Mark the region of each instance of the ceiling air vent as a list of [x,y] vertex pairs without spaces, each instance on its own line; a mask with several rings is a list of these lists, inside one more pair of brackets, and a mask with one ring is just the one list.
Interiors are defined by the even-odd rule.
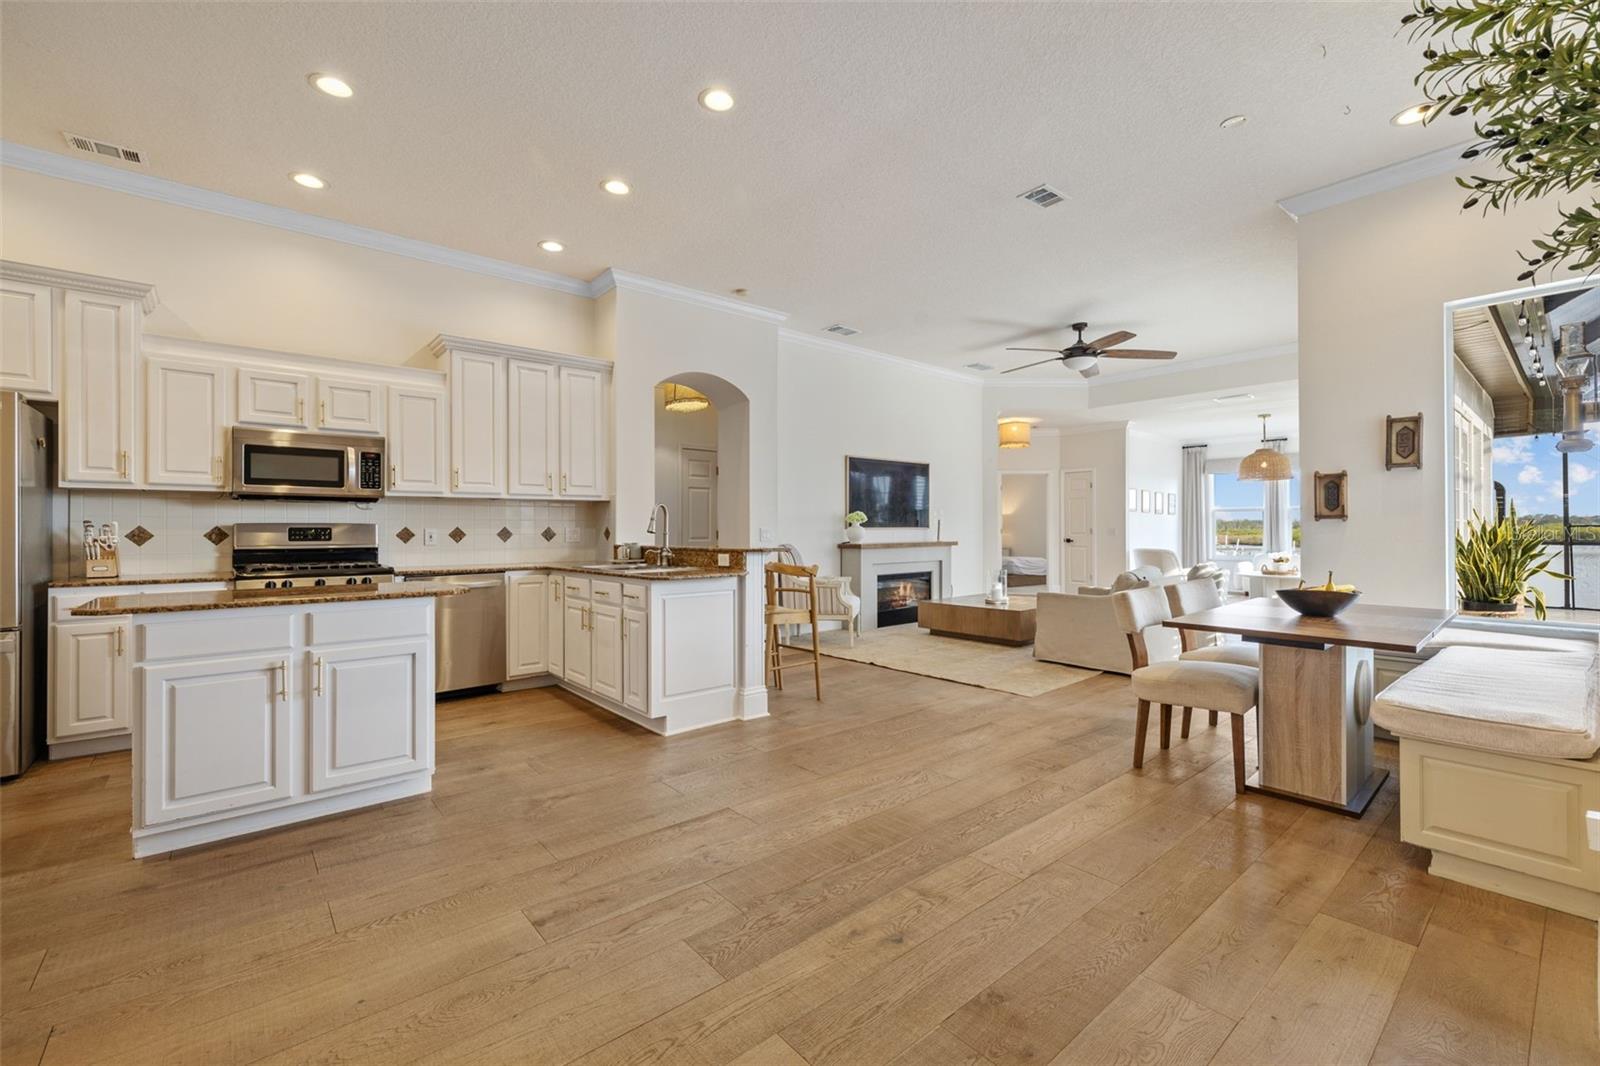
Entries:
[[1050,207],[1064,200],[1064,195],[1047,185],[1040,185],[1019,195],[1019,197],[1041,207]]
[[965,364],[965,368],[980,372],[993,370],[995,366],[982,362],[973,362]]
[[824,328],[823,332],[825,332],[839,336],[851,336],[859,334],[860,330],[841,324],[836,323]]
[[64,131],[63,135],[70,146],[78,151],[140,165],[146,163],[143,154],[137,150]]

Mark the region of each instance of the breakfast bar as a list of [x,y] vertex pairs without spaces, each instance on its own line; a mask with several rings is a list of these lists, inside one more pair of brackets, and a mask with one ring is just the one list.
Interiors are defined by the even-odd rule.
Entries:
[[1387,777],[1387,771],[1372,766],[1373,736],[1369,710],[1374,696],[1374,650],[1416,654],[1452,619],[1453,611],[1356,604],[1334,617],[1305,617],[1278,600],[1253,599],[1170,619],[1165,624],[1176,629],[1233,635],[1260,646],[1260,692],[1257,710],[1258,772],[1248,785],[1251,789],[1360,817]]

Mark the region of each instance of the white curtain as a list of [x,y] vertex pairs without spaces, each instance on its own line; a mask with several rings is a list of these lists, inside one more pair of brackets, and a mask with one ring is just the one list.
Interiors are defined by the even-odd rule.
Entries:
[[1183,449],[1181,512],[1180,524],[1183,566],[1192,567],[1209,559],[1211,548],[1211,531],[1209,525],[1211,505],[1210,482],[1206,467],[1206,446],[1193,446]]
[[[1291,520],[1289,514],[1289,481],[1264,481],[1265,490],[1264,513],[1264,549],[1269,552],[1288,552],[1291,548]],[[1277,452],[1284,452],[1284,442],[1280,440],[1266,442],[1266,446]]]

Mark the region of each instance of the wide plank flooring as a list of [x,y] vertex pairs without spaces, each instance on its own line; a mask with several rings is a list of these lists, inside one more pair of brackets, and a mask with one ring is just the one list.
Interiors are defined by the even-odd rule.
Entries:
[[82,1063],[644,1063],[761,1066],[1132,1063],[1596,1063],[1595,924],[1430,877],[1426,853],[1401,842],[1393,780],[1360,821],[1233,790],[1228,733],[1201,725],[1131,770],[1132,710],[1126,679],[1106,675],[1030,699],[826,659],[823,701],[775,693],[770,719],[659,739],[552,688],[440,703],[435,791],[426,797],[151,860],[128,858],[130,767],[126,753],[44,765],[0,791],[0,1061],[7,1066]]

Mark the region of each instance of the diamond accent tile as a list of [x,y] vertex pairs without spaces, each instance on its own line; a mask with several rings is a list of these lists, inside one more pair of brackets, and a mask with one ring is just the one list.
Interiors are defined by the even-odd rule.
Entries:
[[604,527],[602,535],[605,540],[609,541],[611,537],[611,532],[609,527]]
[[141,547],[155,537],[153,533],[141,525],[139,525],[124,535],[124,539],[128,540],[136,546]]
[[230,531],[218,525],[207,531],[202,535],[214,545],[220,545],[230,537]]
[[458,526],[451,530],[448,535],[454,542],[458,544],[467,537],[467,533]]
[[506,542],[510,540],[514,534],[509,528],[502,526],[496,535],[501,542]]
[[402,526],[395,534],[396,538],[404,544],[408,544],[411,540],[415,538],[416,534],[407,527]]
[[547,526],[539,535],[546,541],[549,542],[554,540],[556,536],[556,532],[552,528]]

